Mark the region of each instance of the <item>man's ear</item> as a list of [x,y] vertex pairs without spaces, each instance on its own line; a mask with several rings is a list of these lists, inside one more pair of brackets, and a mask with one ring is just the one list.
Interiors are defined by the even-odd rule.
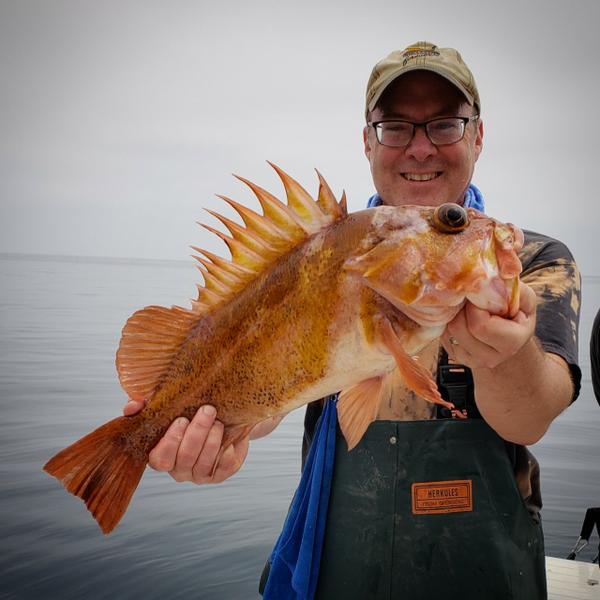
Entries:
[[477,129],[475,143],[475,151],[476,153],[475,160],[477,160],[482,150],[483,146],[483,141],[484,129],[483,122],[480,118],[477,121]]
[[367,158],[370,159],[371,147],[369,139],[369,127],[365,126],[363,130],[363,134],[364,152]]

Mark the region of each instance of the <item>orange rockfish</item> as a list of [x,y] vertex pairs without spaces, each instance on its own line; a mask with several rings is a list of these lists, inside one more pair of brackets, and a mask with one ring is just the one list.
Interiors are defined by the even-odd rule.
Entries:
[[347,214],[344,194],[338,204],[322,176],[316,201],[295,181],[275,166],[287,193],[287,205],[253,183],[241,178],[255,193],[264,211],[261,215],[223,196],[242,218],[245,227],[212,212],[229,230],[231,237],[205,225],[225,241],[233,255],[230,262],[198,248],[204,284],[191,308],[150,306],[133,314],[125,325],[116,359],[121,385],[130,397],[149,401],[136,416],[115,418],[60,452],[43,467],[62,482],[67,490],[83,499],[104,532],[109,533],[121,519],[145,469],[149,453],[175,418],[183,415],[190,420],[202,404],[212,404],[225,427],[221,451],[250,432],[256,423],[343,389],[338,404],[339,424],[351,449],[375,417],[391,371],[396,368],[407,385],[425,399],[450,406],[440,396],[430,373],[411,358],[441,333],[467,300],[495,314],[514,316],[518,309],[518,276],[522,267],[516,253],[523,241],[521,230],[452,203],[438,207],[384,206]]

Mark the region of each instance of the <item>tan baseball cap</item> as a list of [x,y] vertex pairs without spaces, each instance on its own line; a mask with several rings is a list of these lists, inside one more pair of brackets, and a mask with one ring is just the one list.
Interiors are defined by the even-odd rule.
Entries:
[[366,115],[373,110],[384,91],[397,77],[411,71],[418,70],[426,70],[434,72],[447,79],[461,91],[469,103],[474,106],[480,113],[480,99],[473,75],[463,60],[458,51],[452,48],[441,48],[429,42],[419,41],[402,50],[394,51],[375,65],[368,81],[366,95]]

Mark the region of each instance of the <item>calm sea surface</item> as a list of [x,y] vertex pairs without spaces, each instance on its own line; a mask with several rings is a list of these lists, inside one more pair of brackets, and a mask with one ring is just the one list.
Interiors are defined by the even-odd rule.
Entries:
[[[253,443],[246,465],[233,479],[221,485],[197,487],[190,484],[176,484],[167,475],[147,471],[124,519],[112,535],[103,536],[81,501],[66,493],[56,480],[42,472],[42,465],[51,455],[105,421],[119,414],[126,398],[117,381],[114,358],[122,326],[130,313],[148,304],[187,305],[199,276],[191,264],[171,262],[0,255],[0,540],[0,598],[174,599],[179,598],[242,600],[257,598],[257,580],[281,525],[298,479],[303,410],[293,412],[271,436]],[[576,403],[555,421],[544,440],[532,448],[542,467],[543,513],[547,553],[564,558],[576,540],[587,507],[600,505],[600,410],[591,392],[588,341],[592,321],[600,302],[600,277],[584,278],[580,360],[584,376],[582,393]],[[593,548],[583,551],[582,558],[591,560]]]

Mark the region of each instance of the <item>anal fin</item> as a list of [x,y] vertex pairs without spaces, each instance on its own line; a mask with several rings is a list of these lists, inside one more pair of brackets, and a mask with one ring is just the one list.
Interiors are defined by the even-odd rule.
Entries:
[[348,450],[352,450],[358,443],[371,422],[375,420],[380,404],[391,393],[390,380],[386,373],[385,375],[367,379],[347,389],[341,391],[337,404],[338,422],[348,445]]
[[434,403],[442,405],[449,409],[453,409],[454,405],[444,400],[441,396],[434,380],[430,372],[415,360],[405,351],[401,341],[388,320],[385,319],[380,322],[380,332],[383,342],[394,358],[399,372],[405,384],[417,394],[424,399]]

